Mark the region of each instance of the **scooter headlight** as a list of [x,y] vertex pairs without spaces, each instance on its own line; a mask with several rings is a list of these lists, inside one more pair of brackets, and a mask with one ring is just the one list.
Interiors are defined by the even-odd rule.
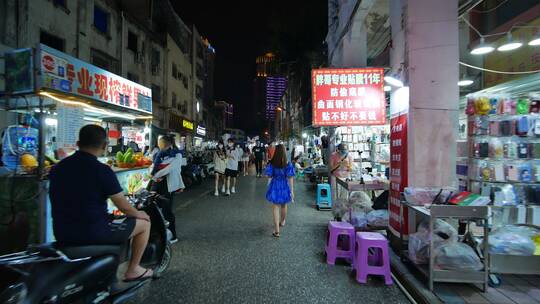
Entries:
[[18,284],[12,285],[8,287],[5,291],[0,294],[0,303],[11,304],[23,304],[27,296],[28,291],[27,287],[24,283],[20,283]]

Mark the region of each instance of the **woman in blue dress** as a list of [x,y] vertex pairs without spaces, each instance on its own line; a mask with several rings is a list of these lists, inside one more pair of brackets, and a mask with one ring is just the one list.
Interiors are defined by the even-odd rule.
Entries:
[[294,200],[294,178],[295,174],[293,165],[287,161],[286,151],[284,146],[280,144],[276,147],[275,152],[265,171],[265,175],[269,178],[268,189],[266,195],[266,199],[273,204],[273,216],[275,228],[273,234],[274,237],[280,237],[280,227],[284,226],[287,213],[287,204]]

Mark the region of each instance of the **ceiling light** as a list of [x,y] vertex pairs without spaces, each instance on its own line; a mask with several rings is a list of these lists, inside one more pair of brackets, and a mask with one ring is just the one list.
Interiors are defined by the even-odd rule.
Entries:
[[507,42],[504,44],[498,47],[497,50],[502,52],[514,50],[522,46],[523,44],[524,43],[514,40],[513,39],[511,33],[508,33],[507,38]]
[[530,46],[540,46],[540,37],[536,37],[536,38],[532,40],[527,44]]
[[97,122],[101,123],[102,121],[103,120],[91,117],[85,116],[83,119],[87,121]]
[[458,86],[468,86],[474,83],[474,81],[473,80],[465,79],[457,82]]
[[480,42],[476,47],[472,49],[470,53],[473,55],[481,55],[486,54],[492,52],[495,48],[492,46],[486,43],[484,38],[482,38],[481,37]]
[[392,90],[391,86],[384,86],[384,88],[383,88],[385,92],[388,92]]
[[57,125],[57,119],[51,118],[45,118],[45,124],[49,126],[52,126]]
[[403,87],[404,85],[402,81],[398,79],[391,76],[385,76],[384,79],[388,84],[399,87]]

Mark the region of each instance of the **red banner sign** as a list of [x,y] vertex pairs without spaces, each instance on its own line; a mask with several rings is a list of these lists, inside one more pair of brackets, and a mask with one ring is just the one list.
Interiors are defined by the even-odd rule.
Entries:
[[[398,237],[400,232],[407,236],[408,232],[408,215],[405,209],[402,220],[400,211],[401,203],[401,194],[406,186],[408,181],[407,158],[407,112],[404,112],[392,117],[390,121],[391,130],[390,137],[391,144],[390,149],[390,180],[391,184],[390,191],[389,218],[389,226],[392,233]],[[401,227],[401,222],[404,222],[404,227]]]
[[342,126],[365,125],[380,125],[386,123],[386,102],[383,88],[384,82],[384,70],[381,68],[356,68],[352,69],[318,69],[312,71],[313,113],[313,120],[312,122],[314,126]]

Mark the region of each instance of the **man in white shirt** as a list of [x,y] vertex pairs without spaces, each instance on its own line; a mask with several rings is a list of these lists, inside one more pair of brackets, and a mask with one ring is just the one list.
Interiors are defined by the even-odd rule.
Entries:
[[[238,164],[242,155],[238,152],[241,150],[235,148],[235,144],[233,139],[228,139],[228,145],[226,149],[227,157],[227,163],[225,173],[226,178],[227,176],[227,187],[226,196],[230,195],[231,193],[235,193],[236,180],[238,175]],[[231,186],[231,178],[232,180],[232,189]]]

